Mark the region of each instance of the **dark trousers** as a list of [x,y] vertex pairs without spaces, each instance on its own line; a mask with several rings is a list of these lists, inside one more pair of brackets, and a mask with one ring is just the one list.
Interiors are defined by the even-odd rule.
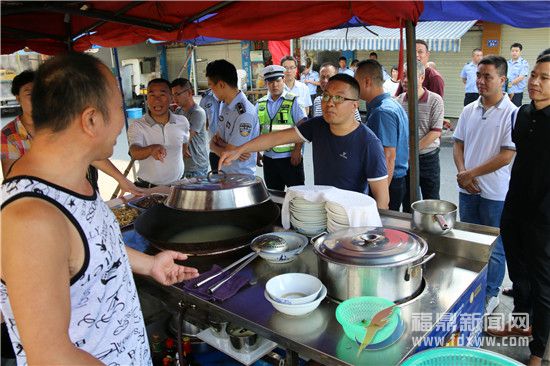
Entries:
[[[419,156],[419,182],[422,199],[440,199],[440,176],[439,147],[436,150]],[[408,169],[406,177],[406,191],[403,203],[403,211],[411,213],[410,190],[410,175]]]
[[397,178],[393,177],[389,187],[389,197],[390,195],[389,208],[390,210],[399,211],[404,199],[406,189],[405,185],[406,177]]
[[469,104],[478,99],[479,95],[478,93],[465,93],[464,102],[464,106],[468,105]]
[[285,187],[300,185],[304,185],[305,177],[304,173],[303,160],[298,166],[293,166],[290,161],[290,157],[286,158],[273,159],[263,155],[263,170],[265,183],[267,188],[277,190],[284,191]]
[[214,172],[217,172],[218,168],[219,158],[219,156],[212,152],[210,152],[209,157],[210,166],[210,170]]
[[547,343],[550,330],[550,223],[536,223],[532,217],[528,218],[521,217],[526,212],[511,212],[512,210],[505,208],[503,213],[500,227],[510,278],[513,282],[514,294],[514,313],[529,313],[532,326],[532,333],[533,339],[529,345],[531,353],[536,356],[542,357]]
[[511,99],[512,103],[519,107],[520,106],[522,105],[523,93],[523,92],[519,93],[514,93],[513,97]]

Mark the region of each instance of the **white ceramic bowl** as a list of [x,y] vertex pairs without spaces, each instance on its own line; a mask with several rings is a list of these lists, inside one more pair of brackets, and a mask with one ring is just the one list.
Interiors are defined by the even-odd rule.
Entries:
[[279,253],[271,253],[260,251],[260,257],[271,263],[287,263],[292,261],[297,258],[298,255],[302,253],[309,241],[307,237],[301,234],[293,232],[271,232],[273,233],[264,234],[260,236],[255,238],[254,241],[259,240],[266,235],[273,236],[273,235],[278,236],[284,239],[287,245],[287,250],[283,252]]
[[316,299],[323,286],[322,282],[316,277],[308,274],[300,273],[289,273],[272,277],[266,284],[266,290],[269,296],[275,301],[282,304],[294,305],[310,303]]
[[283,304],[279,303],[272,299],[265,290],[264,295],[268,301],[272,304],[275,309],[282,313],[293,316],[300,316],[308,314],[312,312],[320,305],[321,301],[325,298],[327,294],[327,288],[323,285],[321,290],[317,297],[314,301],[304,304],[293,305]]

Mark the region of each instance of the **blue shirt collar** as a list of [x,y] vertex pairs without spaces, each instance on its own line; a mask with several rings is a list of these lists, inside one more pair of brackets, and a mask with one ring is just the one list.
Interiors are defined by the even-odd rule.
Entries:
[[391,98],[391,97],[389,93],[383,93],[373,98],[370,103],[367,103],[367,109],[370,110],[377,107],[381,104],[384,99]]

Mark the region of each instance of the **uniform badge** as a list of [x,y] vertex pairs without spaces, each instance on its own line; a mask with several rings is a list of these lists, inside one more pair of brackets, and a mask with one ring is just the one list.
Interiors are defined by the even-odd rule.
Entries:
[[239,102],[239,103],[236,104],[236,109],[239,114],[243,114],[247,111],[246,110],[243,104]]
[[267,108],[263,105],[259,105],[258,109],[259,111],[263,111]]
[[249,123],[241,123],[239,127],[239,131],[241,136],[244,137],[246,137],[250,135],[252,129],[252,125]]
[[227,121],[225,127],[226,125],[226,129],[230,129],[231,125],[231,122],[229,121]]
[[219,121],[223,122],[224,118],[222,115],[219,115],[218,120],[219,118]]

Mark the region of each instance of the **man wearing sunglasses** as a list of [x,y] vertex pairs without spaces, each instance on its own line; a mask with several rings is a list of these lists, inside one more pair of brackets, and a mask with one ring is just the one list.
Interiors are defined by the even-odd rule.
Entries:
[[314,180],[316,185],[327,185],[363,193],[371,192],[379,208],[387,209],[389,200],[387,172],[383,149],[380,141],[369,128],[357,121],[354,116],[359,100],[359,85],[353,77],[343,74],[337,74],[330,79],[322,98],[323,117],[319,117],[308,120],[293,128],[264,134],[243,145],[230,150],[228,149],[221,155],[219,167],[230,164],[242,154],[251,152],[267,150],[274,146],[290,143],[311,142],[313,146]]
[[192,85],[188,79],[178,78],[171,82],[171,88],[174,101],[178,106],[174,114],[180,114],[186,117],[190,125],[190,141],[184,153],[185,172],[184,176],[188,178],[207,175],[209,162],[207,147],[206,116],[205,110],[194,102]]

